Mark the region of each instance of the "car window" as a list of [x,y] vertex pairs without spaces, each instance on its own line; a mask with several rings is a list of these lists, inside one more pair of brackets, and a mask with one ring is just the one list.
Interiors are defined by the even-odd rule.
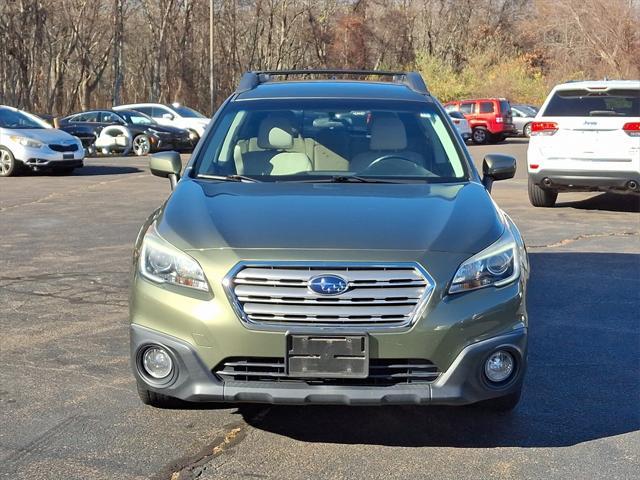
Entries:
[[608,116],[640,116],[640,89],[613,89],[606,91],[590,91],[585,89],[557,90],[551,98],[544,111],[542,116],[566,116],[571,117],[576,116],[580,117],[585,116],[603,117]]
[[376,177],[389,177],[427,181],[459,181],[467,178],[467,169],[463,155],[447,122],[433,105],[409,102],[399,106],[398,102],[326,100],[266,101],[232,103],[216,123],[196,161],[195,175],[246,175],[268,181],[287,179],[296,180],[345,174]]
[[169,114],[173,115],[173,113],[168,109],[164,107],[158,106],[154,106],[152,109],[152,114],[151,116],[155,118],[160,118],[165,114]]
[[155,125],[158,123],[150,117],[138,111],[132,110],[125,110],[117,112],[128,124],[141,125]]
[[465,118],[463,114],[459,112],[455,111],[451,111],[453,112],[449,112],[449,116],[453,118],[459,119],[463,119]]
[[468,102],[460,104],[460,110],[458,110],[464,114],[472,114],[474,110],[474,102]]
[[42,129],[46,127],[42,124],[38,123],[36,120],[21,112],[3,108],[0,108],[0,128],[19,129]]
[[506,115],[510,113],[512,108],[508,100],[501,100],[499,101],[500,107],[500,112],[504,115]]
[[74,117],[73,116],[71,121],[76,122],[88,122],[93,123],[98,122],[98,112],[93,111],[95,112],[87,112],[79,114]]
[[103,111],[105,112],[101,112],[101,123],[122,123],[122,119],[116,114],[112,112],[111,112]]
[[517,107],[511,106],[512,111],[515,117],[515,112],[517,111],[521,117],[535,117],[537,112],[535,110],[528,106],[524,105],[518,105]]
[[493,102],[489,101],[485,101],[483,102],[479,102],[479,113],[493,113],[494,111],[494,106]]
[[450,113],[450,112],[454,112],[457,111],[456,105],[454,104],[444,105],[445,110]]
[[206,118],[204,115],[188,107],[180,105],[176,106],[173,106],[173,109],[181,116],[187,118]]

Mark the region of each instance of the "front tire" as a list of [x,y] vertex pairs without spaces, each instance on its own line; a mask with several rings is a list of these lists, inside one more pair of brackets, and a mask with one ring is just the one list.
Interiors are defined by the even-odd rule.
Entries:
[[489,138],[489,134],[486,129],[479,127],[473,129],[472,135],[472,139],[474,143],[478,145],[482,145],[487,143]]
[[11,152],[11,151],[4,147],[0,147],[0,177],[6,177],[15,176],[20,170],[21,165],[15,158]]
[[146,135],[143,134],[136,136],[133,140],[132,148],[135,155],[138,156],[143,156],[149,154],[151,149],[151,143],[149,137]]
[[181,403],[178,399],[168,396],[146,389],[143,383],[137,382],[137,391],[139,396],[141,400],[145,405],[149,405],[158,408],[173,408],[177,407]]
[[557,199],[558,193],[557,191],[548,189],[544,189],[534,183],[530,177],[528,180],[528,194],[530,202],[534,207],[542,207],[549,208],[554,207]]

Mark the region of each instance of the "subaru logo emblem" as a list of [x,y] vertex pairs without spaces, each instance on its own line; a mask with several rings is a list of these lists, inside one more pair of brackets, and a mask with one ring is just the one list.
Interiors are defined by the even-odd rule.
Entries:
[[339,295],[348,290],[348,282],[342,277],[335,275],[320,275],[310,279],[308,283],[308,288],[315,293],[322,295]]

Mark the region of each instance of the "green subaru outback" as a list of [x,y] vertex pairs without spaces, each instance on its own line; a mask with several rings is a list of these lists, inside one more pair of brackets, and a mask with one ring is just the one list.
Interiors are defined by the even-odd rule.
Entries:
[[480,177],[463,142],[439,102],[430,95],[421,76],[413,72],[281,71],[247,73],[215,116],[183,172],[178,153],[159,153],[150,159],[151,173],[171,179],[172,196],[145,222],[135,246],[130,308],[132,364],[142,402],[158,406],[181,404],[175,400],[194,402],[373,405],[394,404],[480,404],[499,410],[512,409],[519,400],[527,359],[526,287],[529,271],[526,249],[516,226],[490,197],[492,181],[514,177],[516,162],[511,156],[486,155]]

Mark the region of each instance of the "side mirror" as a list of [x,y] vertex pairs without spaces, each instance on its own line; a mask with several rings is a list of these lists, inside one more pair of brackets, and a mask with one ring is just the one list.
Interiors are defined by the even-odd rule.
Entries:
[[168,120],[172,120],[174,119],[174,115],[170,113],[164,113],[163,115],[162,113],[162,118]]
[[511,156],[499,154],[489,154],[484,157],[483,164],[483,177],[482,182],[487,191],[491,192],[491,188],[494,181],[503,180],[513,178],[516,172],[516,159]]
[[152,155],[149,162],[149,166],[152,174],[159,177],[165,178],[169,178],[172,190],[174,189],[179,179],[182,168],[182,164],[179,152],[171,151],[157,153]]

